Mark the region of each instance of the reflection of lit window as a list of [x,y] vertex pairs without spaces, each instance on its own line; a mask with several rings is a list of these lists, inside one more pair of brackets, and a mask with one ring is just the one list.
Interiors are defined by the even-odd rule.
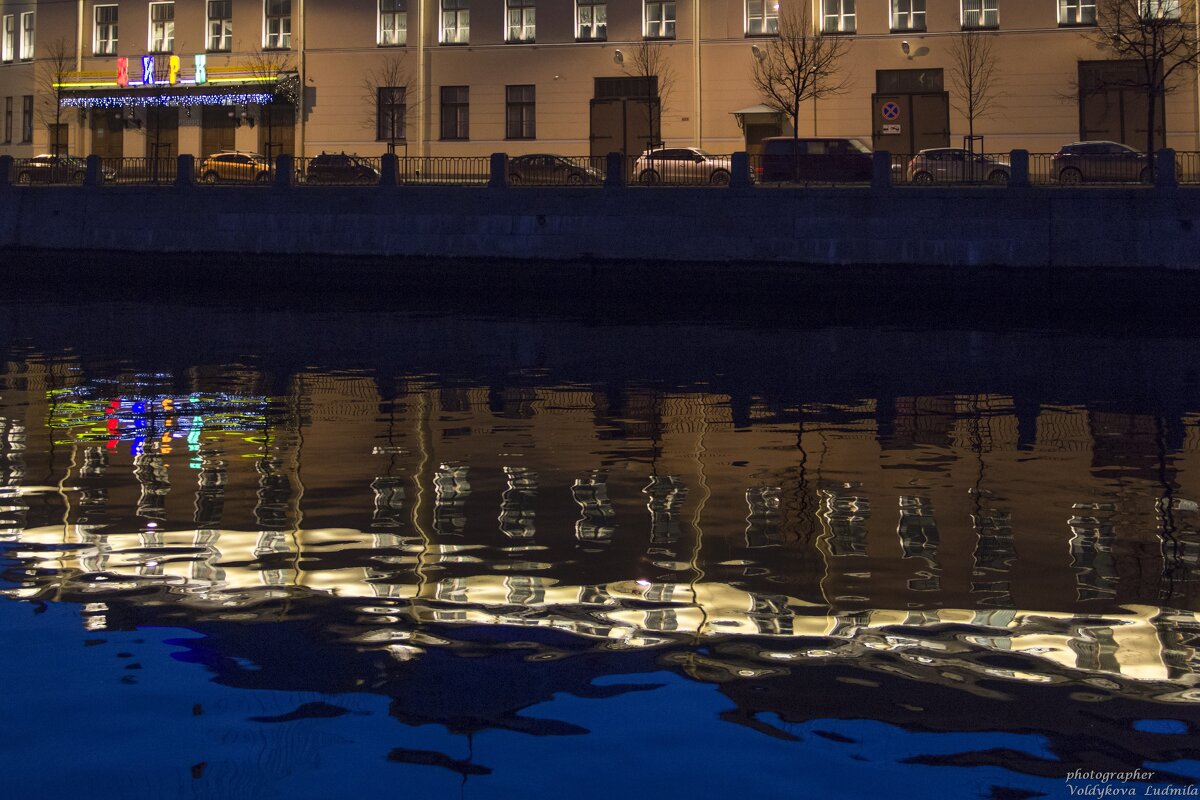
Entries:
[[158,2],[150,4],[150,31],[149,52],[154,53],[168,53],[172,51],[174,46],[174,2]]
[[535,21],[536,15],[535,0],[506,0],[507,6],[507,27],[506,42],[533,42],[535,38]]
[[822,33],[855,33],[856,26],[855,0],[824,0],[822,24]]
[[265,0],[265,32],[264,47],[268,49],[289,49],[291,45],[291,0]]
[[1179,19],[1181,15],[1181,7],[1180,0],[1139,0],[1139,16],[1143,19]]
[[33,60],[35,51],[34,42],[34,12],[25,12],[21,14],[21,27],[20,50],[19,56],[21,60]]
[[211,52],[230,52],[232,43],[232,0],[208,0],[207,38],[206,49]]
[[440,43],[445,44],[465,44],[469,42],[469,21],[470,15],[469,0],[441,0],[441,28]]
[[113,55],[117,54],[118,36],[118,6],[114,5],[95,6],[93,50],[95,55]]
[[922,31],[926,29],[925,16],[925,0],[892,0],[891,29],[895,31]]
[[966,29],[990,29],[998,27],[998,0],[962,0],[961,28]]
[[2,58],[3,62],[10,62],[13,60],[15,51],[15,16],[11,14],[3,16],[3,35]]
[[644,10],[644,38],[649,39],[675,39],[675,12],[676,2],[654,2],[650,0],[646,0]]
[[378,44],[382,46],[388,46],[405,45],[407,37],[407,0],[379,0]]
[[1058,21],[1060,25],[1091,25],[1096,23],[1096,7],[1095,0],[1059,0],[1058,13]]
[[774,0],[746,0],[746,34],[751,35],[769,35],[778,33],[778,2]]

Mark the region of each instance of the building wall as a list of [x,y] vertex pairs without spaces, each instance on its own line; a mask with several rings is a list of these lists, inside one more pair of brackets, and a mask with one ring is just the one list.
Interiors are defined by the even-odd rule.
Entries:
[[[399,57],[409,90],[407,155],[471,155],[551,151],[577,156],[589,153],[589,106],[596,78],[621,76],[630,66],[630,51],[642,38],[642,0],[608,1],[608,36],[605,42],[575,42],[574,4],[565,0],[544,0],[537,6],[537,41],[527,44],[505,43],[504,0],[472,0],[469,45],[439,45],[439,4],[434,0],[409,0],[408,43],[400,47],[378,47],[376,0],[293,0],[292,49],[281,56],[301,74],[305,90],[296,148],[306,155],[337,149],[375,156],[386,148],[375,139],[371,76],[387,58]],[[1056,0],[1000,0],[1000,28],[996,33],[997,77],[993,112],[975,123],[989,150],[1051,151],[1079,137],[1078,62],[1108,58],[1087,36],[1087,29],[1058,27]],[[705,0],[698,19],[692,12],[698,0],[678,0],[675,40],[662,42],[674,81],[663,101],[663,137],[668,144],[698,145],[718,153],[745,149],[745,139],[732,112],[763,102],[751,83],[754,38],[745,34],[744,0]],[[951,44],[961,27],[958,0],[928,0],[926,32],[891,33],[887,0],[858,0],[857,27],[840,65],[846,88],[840,95],[804,105],[797,128],[805,135],[850,135],[870,142],[877,69],[944,69],[951,102],[951,144],[967,132],[966,118],[952,107],[958,97],[949,76]],[[119,9],[119,54],[135,62],[148,49],[149,13],[146,0],[59,2],[0,3],[0,15],[37,11],[36,56],[44,61],[48,45],[60,39],[67,44],[82,80],[114,81],[116,57],[93,55],[94,7],[115,4]],[[233,52],[208,54],[210,73],[242,69],[263,46],[263,0],[234,0]],[[1184,73],[1167,102],[1167,145],[1183,150],[1200,149],[1196,75]],[[505,140],[505,86],[517,84],[536,86],[536,140]],[[440,140],[440,89],[445,86],[469,86],[470,95],[470,141]],[[205,50],[205,3],[200,0],[176,0],[175,53],[185,59]],[[34,93],[40,109],[48,107],[30,62],[0,63],[0,99],[13,96],[18,130],[21,96]],[[0,141],[0,153],[26,157],[49,146],[46,122],[39,116],[32,143]],[[74,109],[69,115],[71,153],[87,154],[90,144],[86,123]],[[145,154],[145,132],[132,125],[124,134],[126,156]],[[181,149],[199,149],[198,123],[181,118]],[[238,129],[237,147],[252,150],[258,142],[254,131]]]

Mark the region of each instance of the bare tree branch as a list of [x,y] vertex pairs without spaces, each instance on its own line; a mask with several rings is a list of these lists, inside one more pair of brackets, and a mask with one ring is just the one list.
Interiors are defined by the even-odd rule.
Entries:
[[49,130],[52,155],[63,155],[57,133],[63,123],[63,110],[62,102],[65,97],[65,81],[74,71],[74,63],[73,52],[64,38],[60,37],[46,44],[37,79],[42,97],[42,105],[37,111],[42,123]]
[[[406,118],[414,103],[413,81],[405,60],[405,52],[390,53],[364,75],[362,84],[364,113],[362,121],[364,127],[375,132],[376,139],[388,142],[388,151],[394,153],[398,142],[406,140],[407,122]],[[402,104],[403,112],[392,115],[397,103]],[[390,96],[386,98],[382,97],[385,92]],[[380,119],[380,114],[387,114],[384,118]]]
[[993,47],[993,35],[973,30],[966,30],[955,37],[950,46],[950,76],[956,91],[951,97],[952,106],[967,119],[969,137],[974,138],[975,120],[988,115],[992,109],[995,97],[992,91],[996,67],[996,59]]
[[848,80],[838,72],[839,63],[847,49],[846,38],[817,33],[809,2],[791,2],[781,6],[779,13],[779,36],[765,39],[758,44],[753,67],[752,79],[765,103],[787,116],[792,124],[794,136],[798,136],[800,105],[806,101],[844,93],[848,87]]
[[642,79],[646,85],[649,138],[649,149],[661,145],[661,114],[667,109],[667,102],[674,88],[675,82],[675,74],[674,69],[667,56],[666,47],[663,42],[643,39],[633,44],[629,49],[623,71],[629,76]]

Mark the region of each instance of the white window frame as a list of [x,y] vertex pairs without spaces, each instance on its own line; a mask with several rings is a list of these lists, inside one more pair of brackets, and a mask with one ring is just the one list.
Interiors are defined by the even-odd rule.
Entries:
[[[206,35],[205,40],[206,52],[232,52],[232,0],[206,0],[205,6],[206,20]],[[217,17],[212,16],[212,4],[214,2],[229,2],[228,14]]]
[[648,39],[655,39],[672,40],[676,38],[676,2],[672,0],[644,0],[643,9],[643,38]]
[[896,32],[926,31],[926,5],[925,0],[891,0],[891,31]]
[[[576,0],[576,41],[607,41],[607,2],[587,2],[583,0]],[[587,27],[591,35],[585,35],[584,18],[585,8],[588,16]],[[598,35],[596,30],[602,26],[603,32]]]
[[[169,53],[173,52],[174,46],[174,0],[161,0],[148,3],[148,31],[147,52],[152,54]],[[156,22],[154,18],[155,10],[162,7],[169,7],[170,13],[170,18]]]
[[470,29],[470,0],[439,0],[439,43],[444,45],[449,44],[468,44]]
[[20,23],[19,59],[23,61],[29,61],[33,59],[35,55],[35,25],[34,12],[28,11],[20,14]]
[[379,0],[378,7],[377,44],[381,46],[402,46],[407,44],[407,0]]
[[[92,46],[94,56],[113,56],[117,54],[119,38],[119,8],[116,4],[94,5],[93,18],[93,41]],[[102,10],[113,9],[115,18],[111,21],[102,22],[99,18]]]
[[536,0],[505,0],[506,19],[505,32],[505,41],[512,43],[533,43],[536,39]]
[[[269,50],[291,50],[291,41],[292,5],[291,0],[264,0],[263,11],[263,48]],[[286,4],[286,12],[275,14],[270,13],[272,3]]]
[[1079,26],[1094,25],[1096,21],[1096,0],[1058,0],[1058,22],[1060,26]]
[[856,33],[856,0],[822,0],[822,33]]
[[8,14],[3,16],[3,34],[2,59],[3,62],[12,62],[15,56],[16,38],[16,18],[14,14]]
[[[999,28],[998,5],[1000,0],[963,0],[960,4],[960,25],[963,30],[992,30]],[[976,21],[972,22],[968,20],[968,15],[974,16]]]
[[744,0],[744,31],[747,36],[769,36],[778,35],[778,17],[780,0]]

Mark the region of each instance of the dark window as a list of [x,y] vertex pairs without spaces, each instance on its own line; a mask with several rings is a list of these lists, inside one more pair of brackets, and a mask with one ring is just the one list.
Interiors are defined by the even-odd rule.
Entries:
[[441,140],[469,140],[469,87],[463,86],[446,86],[441,88]]
[[398,141],[406,139],[406,87],[377,87],[377,141]]
[[535,85],[514,85],[506,87],[506,139],[532,139],[536,137],[535,130]]
[[4,142],[6,144],[11,144],[12,140],[13,126],[13,97],[5,97]]

